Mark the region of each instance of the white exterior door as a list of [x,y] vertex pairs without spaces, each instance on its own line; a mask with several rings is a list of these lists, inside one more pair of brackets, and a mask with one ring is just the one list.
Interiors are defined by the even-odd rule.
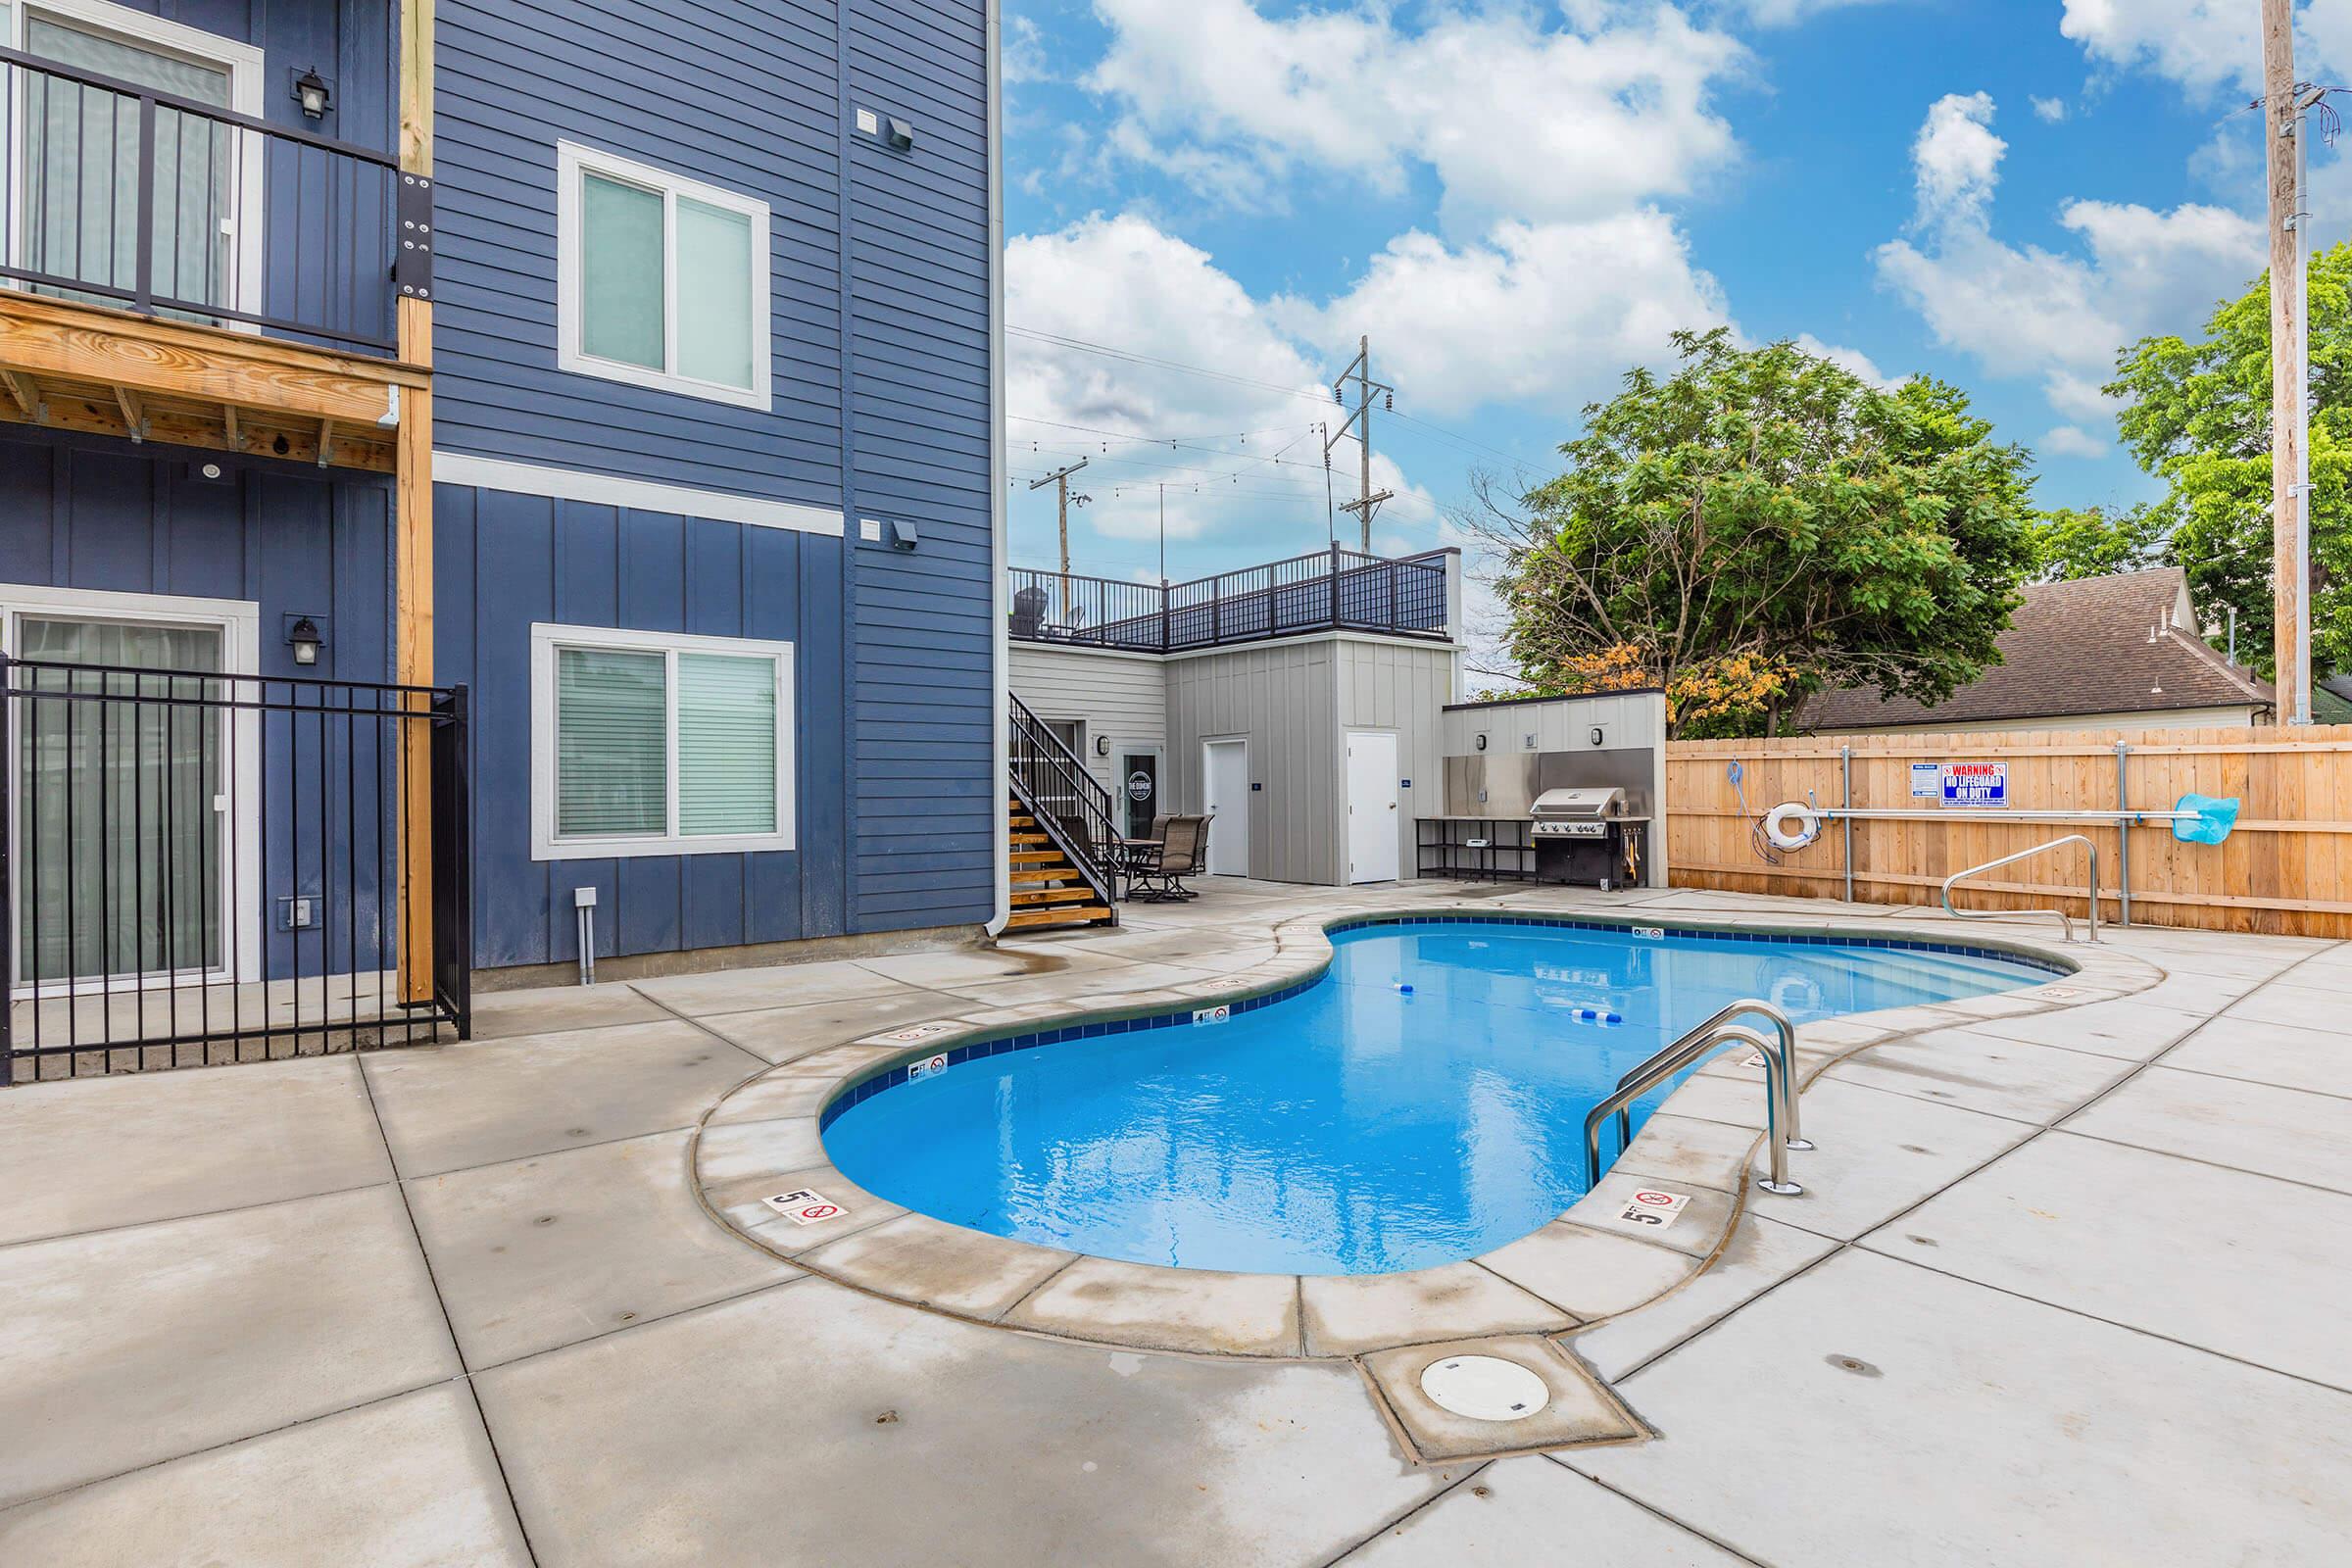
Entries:
[[1347,773],[1348,884],[1393,881],[1399,876],[1399,780],[1397,772],[1397,736],[1385,732],[1351,732],[1347,735]]
[[1250,868],[1250,784],[1248,741],[1240,740],[1207,741],[1203,746],[1204,811],[1214,818],[1208,829],[1207,870],[1213,875],[1247,876]]

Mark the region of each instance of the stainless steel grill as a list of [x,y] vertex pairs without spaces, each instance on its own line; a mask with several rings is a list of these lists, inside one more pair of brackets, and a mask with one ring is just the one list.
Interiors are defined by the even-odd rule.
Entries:
[[1533,832],[1536,837],[1601,839],[1608,837],[1612,826],[1647,820],[1631,812],[1627,792],[1617,787],[1569,787],[1544,791],[1532,805]]

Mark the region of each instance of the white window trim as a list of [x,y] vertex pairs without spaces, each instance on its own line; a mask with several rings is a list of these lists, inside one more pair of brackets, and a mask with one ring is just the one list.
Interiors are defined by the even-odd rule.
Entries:
[[[532,625],[532,830],[534,861],[775,852],[794,850],[796,785],[794,643],[643,631],[538,622]],[[664,653],[673,656],[668,686],[668,816],[676,821],[678,781],[675,662],[678,653],[775,658],[777,679],[776,831],[748,835],[684,835],[672,832],[658,836],[559,838],[556,832],[557,700],[557,652],[564,647]]]
[[[562,139],[557,146],[559,369],[757,410],[769,409],[773,328],[770,300],[770,210],[763,202],[604,151]],[[752,386],[743,388],[591,356],[581,349],[582,308],[581,179],[590,172],[661,194],[663,201],[664,307],[664,365],[677,363],[677,314],[673,300],[679,274],[675,260],[677,199],[682,197],[749,217],[752,229]]]
[[[253,45],[105,0],[8,0],[0,5],[0,43],[24,51],[27,12],[42,13],[164,52],[226,71],[229,78],[229,110],[253,118],[263,118],[265,52]],[[265,254],[265,138],[255,132],[234,132],[230,267],[234,308],[252,315],[262,313]],[[24,123],[24,93],[12,93],[7,130],[7,166],[0,175],[6,186],[8,228],[11,265],[23,265],[16,249],[27,228],[22,209],[24,194],[16,150],[28,145]],[[260,332],[251,322],[224,322],[232,330]],[[10,279],[5,287],[26,287]]]
[[[221,632],[223,675],[259,674],[260,606],[247,601],[0,583],[0,653],[17,654],[19,619],[25,614],[182,626],[218,627]],[[227,718],[234,742],[223,750],[223,769],[233,769],[231,792],[240,808],[229,827],[233,844],[233,861],[222,893],[224,931],[251,931],[260,927],[263,868],[257,811],[262,788],[259,718],[251,712],[235,712]],[[238,983],[260,980],[264,943],[231,943]],[[189,975],[158,974],[138,977],[142,990],[188,984]],[[76,981],[74,993],[129,989],[122,978]],[[17,766],[18,743],[13,731],[7,734],[0,765]],[[66,995],[64,984],[43,982],[39,995]],[[207,974],[207,979],[231,979],[225,965]],[[19,985],[13,995],[21,998],[34,995],[31,985]],[[24,857],[12,854],[11,864],[22,872]],[[15,932],[0,932],[0,940],[16,941]]]

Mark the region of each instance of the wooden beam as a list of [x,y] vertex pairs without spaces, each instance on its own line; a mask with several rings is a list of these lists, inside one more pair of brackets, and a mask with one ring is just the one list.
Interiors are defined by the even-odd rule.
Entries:
[[118,384],[112,388],[116,400],[122,413],[126,434],[135,444],[145,440],[147,421],[137,394],[128,388]]
[[0,369],[120,388],[132,394],[236,404],[250,411],[275,411],[312,418],[332,417],[356,424],[388,423],[399,412],[391,389],[425,386],[430,377],[415,368],[389,361],[375,362],[270,339],[144,318],[80,304],[0,289]]
[[240,417],[237,408],[231,404],[223,404],[221,408],[223,434],[228,447],[232,450],[237,449],[240,443],[239,422]]
[[38,423],[44,420],[44,401],[32,379],[22,371],[10,371],[5,374],[6,385],[27,420]]
[[331,418],[320,419],[318,428],[317,465],[322,468],[330,464],[335,434],[335,421]]
[[[317,462],[316,426],[280,425],[249,414],[239,416],[234,440],[224,440],[221,407],[176,407],[149,401],[141,403],[147,418],[147,442],[304,465]],[[25,418],[13,397],[0,398],[0,424],[38,424],[45,428],[116,437],[127,435],[122,411],[109,389],[92,387],[74,391],[50,390],[42,394],[43,416],[37,421]],[[391,473],[395,465],[394,432],[369,427],[365,434],[338,428],[332,466],[342,469]]]
[[[395,682],[422,686],[434,683],[434,550],[432,497],[432,400],[429,380],[404,391],[395,463]],[[434,912],[433,833],[426,725],[411,720],[401,769],[404,831],[401,845],[399,987],[404,1003],[422,1004],[433,1001]],[[402,172],[425,175],[432,173],[435,0],[401,0],[399,139]],[[397,302],[398,352],[405,362],[428,370],[432,361],[432,316],[429,301],[404,297]]]

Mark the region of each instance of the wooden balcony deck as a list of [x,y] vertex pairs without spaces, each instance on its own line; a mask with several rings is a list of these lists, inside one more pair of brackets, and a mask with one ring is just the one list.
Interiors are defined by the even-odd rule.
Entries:
[[419,367],[249,333],[146,317],[121,310],[0,287],[0,420],[173,445],[386,473],[395,472],[401,422],[422,410],[431,374]]

